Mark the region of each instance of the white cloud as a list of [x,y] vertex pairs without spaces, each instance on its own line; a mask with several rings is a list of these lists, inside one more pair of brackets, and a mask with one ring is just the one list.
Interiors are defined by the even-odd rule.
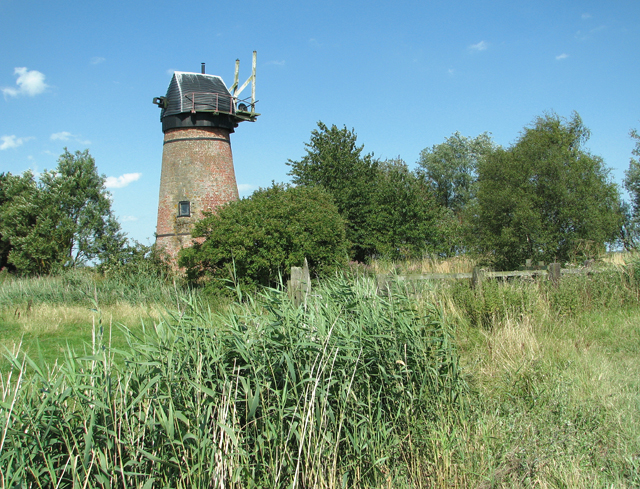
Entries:
[[95,65],[99,64],[105,61],[105,58],[101,57],[92,57],[90,61],[90,64]]
[[239,194],[243,196],[247,196],[251,194],[256,188],[255,185],[249,184],[240,184],[236,187],[238,187]]
[[51,134],[50,138],[51,140],[55,140],[68,141],[70,137],[77,137],[72,134],[66,131],[61,131],[63,132],[55,133]]
[[563,53],[555,57],[556,60],[561,60],[565,59],[569,57],[569,55],[565,53]]
[[582,20],[586,20],[592,17],[592,15],[588,13],[583,13],[581,16]]
[[92,144],[90,140],[86,140],[80,139],[80,135],[75,135],[67,131],[60,132],[51,134],[50,139],[54,141],[56,140],[65,141],[73,140],[79,144],[84,146]]
[[137,180],[141,177],[142,173],[128,173],[122,175],[118,177],[113,177],[111,176],[106,178],[105,183],[105,188],[122,188]]
[[285,64],[285,60],[274,60],[266,63],[268,65],[284,66]]
[[138,217],[134,216],[122,216],[121,219],[122,222],[128,222],[137,221],[138,219]]
[[472,45],[469,46],[469,49],[476,51],[483,51],[487,49],[489,45],[486,41],[483,40],[476,44]]
[[0,150],[4,150],[12,148],[16,148],[22,145],[25,142],[35,138],[32,137],[18,138],[14,135],[5,135],[0,137],[1,144],[0,145]]
[[45,79],[45,75],[38,71],[34,70],[29,71],[26,67],[16,67],[13,74],[18,75],[16,82],[18,88],[7,87],[2,89],[3,95],[13,97],[21,95],[35,96],[45,91],[48,86],[44,81]]

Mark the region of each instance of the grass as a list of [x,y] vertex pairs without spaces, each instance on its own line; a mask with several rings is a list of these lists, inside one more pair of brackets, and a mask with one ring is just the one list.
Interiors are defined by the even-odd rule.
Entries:
[[[111,333],[111,342],[116,346],[124,346],[126,341],[118,324],[137,332],[146,324],[152,327],[167,310],[181,307],[181,297],[189,294],[174,283],[163,279],[142,275],[139,279],[135,276],[106,278],[89,269],[69,270],[65,275],[28,278],[0,277],[0,349],[14,351],[18,344],[22,344],[27,352],[34,355],[38,350],[46,363],[52,364],[62,357],[68,346],[77,351],[83,351],[85,345],[91,343],[93,326],[99,319]],[[1,358],[0,370],[5,370],[9,365]]]
[[[59,365],[51,374],[38,361],[15,364],[10,378],[0,378],[0,478],[7,487],[9,474],[25,481],[39,469],[38,478],[95,488],[107,485],[227,487],[578,487],[640,487],[640,312],[634,256],[616,259],[596,275],[564,278],[558,287],[539,281],[492,282],[474,293],[464,283],[426,283],[403,290],[400,283],[384,296],[377,295],[374,280],[361,275],[320,284],[302,308],[295,308],[282,293],[273,290],[224,307],[169,284],[154,296],[170,298],[145,307],[140,290],[115,293],[109,283],[97,288],[100,314],[94,312],[89,292],[66,303],[48,299],[21,302],[19,318],[12,307],[3,307],[0,337],[24,338],[24,345],[36,354],[32,339],[50,334]],[[93,347],[92,323],[105,331],[117,323],[146,325],[121,336],[112,350]],[[70,356],[62,363],[63,335],[82,332],[86,359]],[[52,438],[41,438],[41,450],[16,430],[14,398],[25,415],[19,419],[31,434],[52,431]],[[33,285],[23,283],[0,289],[0,304],[6,295]],[[462,271],[445,265],[428,271]],[[53,418],[65,431],[45,424]],[[25,458],[20,470],[14,452]],[[58,298],[53,284],[49,296]]]
[[377,295],[374,282],[368,280],[348,281],[343,279],[326,282],[301,308],[294,306],[283,291],[267,290],[263,296],[233,305],[224,314],[213,312],[197,300],[190,300],[186,311],[163,320],[142,336],[128,335],[129,349],[118,351],[97,344],[85,358],[70,356],[51,374],[35,361],[14,359],[14,375],[23,375],[27,363],[33,370],[32,380],[24,385],[8,379],[3,382],[3,441],[7,448],[0,456],[5,484],[97,485],[197,487],[410,487],[411,481],[424,479],[419,455],[428,434],[428,422],[443,414],[455,417],[463,402],[466,387],[459,375],[454,345],[437,309],[417,311],[403,294]]

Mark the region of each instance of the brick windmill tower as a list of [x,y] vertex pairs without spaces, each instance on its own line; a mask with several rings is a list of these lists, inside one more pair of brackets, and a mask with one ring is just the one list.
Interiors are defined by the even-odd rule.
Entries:
[[[238,199],[238,192],[230,143],[230,135],[241,121],[255,121],[259,114],[255,112],[255,90],[256,54],[254,50],[251,75],[242,86],[238,86],[239,60],[236,60],[234,84],[228,89],[219,76],[205,74],[204,62],[200,73],[175,72],[165,96],[153,98],[153,103],[161,108],[161,120],[164,137],[156,238],[157,245],[175,259],[178,251],[192,243],[191,234],[195,222],[202,218],[205,211],[213,211],[219,206]],[[251,97],[243,100],[238,99],[240,93],[251,83]]]

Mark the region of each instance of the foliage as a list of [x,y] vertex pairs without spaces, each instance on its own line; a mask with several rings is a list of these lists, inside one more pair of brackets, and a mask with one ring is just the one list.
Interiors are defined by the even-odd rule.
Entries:
[[108,278],[112,279],[116,277],[126,280],[138,281],[141,277],[151,277],[163,280],[174,279],[175,275],[169,259],[163,249],[158,249],[155,243],[150,246],[144,245],[134,240],[128,240],[125,246],[110,255],[102,262],[97,266],[97,270]]
[[180,251],[179,265],[187,268],[187,276],[192,280],[204,277],[211,279],[228,279],[233,276],[246,283],[268,285],[276,283],[280,275],[286,276],[291,266],[302,266],[305,258],[308,260],[310,271],[317,274],[327,273],[345,264],[348,256],[348,244],[345,238],[345,225],[329,195],[318,187],[293,187],[274,183],[270,188],[257,190],[251,197],[231,203],[197,223],[192,234],[194,238],[200,238],[193,246]]
[[358,146],[356,133],[345,128],[339,129],[334,125],[329,128],[320,121],[317,129],[312,132],[310,142],[305,144],[307,154],[299,161],[289,160],[293,184],[322,187],[332,195],[340,213],[347,223],[347,237],[353,245],[351,257],[358,262],[375,256],[391,259],[420,257],[425,253],[435,251],[439,238],[436,222],[440,215],[431,192],[400,158],[384,161],[374,160],[372,154],[362,155],[363,146]]
[[[95,485],[115,487],[259,487],[282,488],[323,487],[411,487],[422,478],[422,454],[429,446],[429,420],[455,418],[465,400],[466,386],[459,373],[455,346],[438,310],[433,305],[418,313],[405,295],[394,293],[385,299],[377,296],[372,282],[349,283],[336,279],[319,288],[305,308],[295,308],[282,291],[270,290],[257,300],[234,305],[227,314],[214,314],[194,302],[183,312],[157,325],[140,339],[129,335],[130,347],[111,352],[100,341],[81,359],[70,351],[61,367],[52,373],[28,357],[13,359],[14,369],[11,379],[0,383],[0,484],[4,487],[23,486],[62,487]],[[24,382],[27,368],[34,370],[29,382]]]
[[495,266],[505,269],[513,269],[529,258],[546,261],[567,261],[578,255],[592,256],[618,237],[621,224],[620,201],[617,186],[609,180],[609,171],[600,157],[591,154],[582,148],[590,133],[576,113],[568,122],[553,113],[536,119],[532,127],[526,128],[514,147],[493,151],[478,167],[478,201],[476,222],[480,251],[490,255]]
[[400,158],[393,160],[387,160],[378,164],[376,180],[372,182],[372,208],[376,210],[369,217],[369,226],[373,244],[376,254],[392,260],[418,258],[429,252],[433,252],[440,237],[437,233],[438,229],[435,225],[439,212],[431,193]]
[[297,185],[308,186],[320,186],[330,193],[334,200],[340,214],[346,220],[347,238],[353,246],[352,256],[359,261],[375,253],[374,239],[370,227],[370,217],[375,211],[373,205],[373,184],[376,180],[378,163],[373,158],[372,154],[362,155],[363,146],[357,146],[357,135],[345,127],[340,129],[333,125],[329,128],[323,122],[318,122],[318,129],[314,129],[311,134],[310,142],[305,144],[307,154],[299,161],[289,160],[287,164],[291,167],[292,182]]
[[57,169],[43,172],[37,182],[31,172],[26,172],[21,176],[5,175],[2,180],[3,188],[0,204],[0,232],[3,254],[9,250],[3,260],[22,274],[46,274],[59,267],[78,265],[97,258],[103,259],[119,251],[126,241],[112,212],[108,193],[104,188],[104,176],[99,176],[94,160],[87,151],[71,154],[66,149],[59,159]]
[[457,131],[442,143],[422,150],[418,162],[419,167],[418,174],[434,191],[438,204],[452,211],[457,215],[475,198],[475,188],[477,177],[477,168],[480,162],[496,148],[488,133],[481,134],[475,138],[464,137]]
[[640,138],[640,134],[635,130],[631,130],[630,135],[635,141],[635,147],[632,151],[633,156],[630,160],[629,168],[625,172],[624,187],[629,192],[631,199],[631,208],[626,210],[625,231],[627,231],[623,237],[623,242],[626,248],[636,248],[640,234]]
[[20,176],[9,174],[0,174],[0,269],[7,267],[15,270],[15,266],[9,261],[9,256],[17,239],[17,235],[24,234],[35,225],[38,211],[38,203],[36,197],[38,193],[37,185],[31,172],[26,172]]

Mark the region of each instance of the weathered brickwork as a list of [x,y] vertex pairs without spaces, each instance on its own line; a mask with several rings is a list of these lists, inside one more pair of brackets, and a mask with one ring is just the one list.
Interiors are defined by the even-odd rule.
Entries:
[[[192,244],[191,231],[195,222],[201,219],[204,211],[214,211],[218,206],[239,199],[228,130],[220,128],[193,128],[185,129],[172,129],[165,132],[164,140],[157,226],[157,246],[166,250],[171,257],[175,258],[179,250]],[[190,202],[190,217],[178,217],[179,203],[184,201]]]

